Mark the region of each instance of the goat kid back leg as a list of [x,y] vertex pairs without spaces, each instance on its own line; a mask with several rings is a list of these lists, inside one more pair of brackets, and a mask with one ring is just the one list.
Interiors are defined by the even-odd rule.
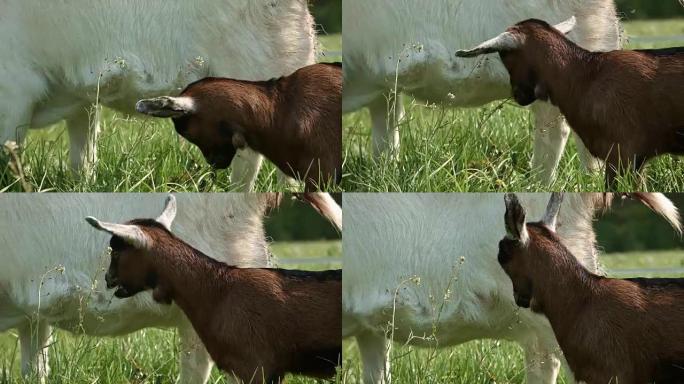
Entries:
[[558,109],[552,105],[548,103],[538,101],[531,106],[535,119],[535,127],[534,150],[531,165],[532,169],[539,181],[546,185],[552,183],[555,176],[555,173],[568,139],[570,129]]
[[21,350],[21,369],[23,377],[32,377],[38,379],[41,383],[45,383],[49,374],[48,346],[52,341],[52,328],[45,322],[38,322],[28,321],[18,328],[19,338]]
[[372,140],[373,156],[376,158],[386,153],[396,160],[399,156],[400,145],[399,126],[404,117],[405,113],[402,95],[387,91],[384,96],[376,99],[368,106],[370,112],[372,123]]
[[69,117],[66,121],[69,134],[69,142],[70,146],[69,153],[71,170],[78,175],[81,171],[88,177],[92,175],[97,158],[97,139],[99,135],[102,115],[102,106],[92,106],[91,111],[83,111],[75,115]]
[[388,341],[383,335],[377,334],[371,331],[367,331],[356,336],[357,343],[359,348],[363,366],[363,384],[387,384],[391,383],[389,354]]
[[521,343],[525,353],[526,381],[527,384],[555,384],[561,368],[561,359],[557,356],[561,353],[559,347],[553,341],[545,343],[535,336],[531,336],[529,340]]
[[263,160],[262,155],[248,148],[238,150],[232,163],[231,178],[232,183],[238,186],[241,191],[246,192],[252,191],[260,168]]
[[210,356],[199,337],[194,330],[189,321],[184,318],[182,324],[178,325],[178,330],[180,342],[180,370],[178,384],[202,384],[206,383],[210,375],[213,364]]

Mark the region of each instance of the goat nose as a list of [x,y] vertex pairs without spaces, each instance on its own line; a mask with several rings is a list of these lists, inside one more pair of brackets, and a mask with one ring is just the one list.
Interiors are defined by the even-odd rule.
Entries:
[[145,113],[146,111],[145,102],[144,104],[143,100],[141,100],[137,102],[135,106],[136,111],[140,113]]

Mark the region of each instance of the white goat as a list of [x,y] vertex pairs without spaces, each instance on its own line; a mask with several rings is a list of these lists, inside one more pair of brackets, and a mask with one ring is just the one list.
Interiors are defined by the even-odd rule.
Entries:
[[[520,311],[513,299],[510,280],[497,263],[498,242],[505,234],[503,196],[501,194],[345,194],[346,227],[343,238],[345,256],[343,294],[343,337],[354,336],[357,340],[364,368],[364,383],[385,383],[389,377],[387,333],[388,324],[393,323],[394,340],[405,343],[412,335],[414,344],[426,346],[447,346],[483,338],[500,338],[519,342],[524,348],[528,383],[555,383],[561,365],[560,352],[550,325],[545,318],[526,310]],[[597,265],[595,242],[592,219],[596,210],[605,207],[602,194],[568,194],[560,212],[558,233],[572,253],[590,270],[596,271]],[[663,216],[679,230],[679,218],[677,210],[668,199],[659,194],[640,194],[639,198]],[[521,194],[521,202],[531,217],[541,217],[549,199],[549,194]],[[432,335],[436,325],[434,340],[419,338]]]
[[[93,0],[86,5],[60,1],[42,0],[0,0],[0,51],[5,53],[0,60],[0,144],[12,140],[22,143],[28,128],[40,128],[66,119],[70,140],[70,162],[74,168],[94,162],[96,158],[96,143],[100,122],[99,107],[91,117],[91,107],[96,103],[127,113],[133,113],[136,101],[142,98],[178,93],[189,83],[207,76],[231,77],[247,80],[264,80],[288,74],[315,61],[313,21],[306,0],[204,0],[134,1]],[[250,189],[261,162],[260,154],[241,151],[233,169],[233,182]]]
[[[509,75],[497,56],[475,61],[455,57],[456,51],[496,36],[509,26],[532,17],[556,23],[575,15],[577,19],[577,28],[570,38],[582,46],[594,51],[619,49],[619,25],[613,0],[522,0],[511,2],[496,0],[432,0],[428,2],[417,0],[344,0],[343,5],[344,55],[344,82],[343,111],[349,112],[365,106],[369,107],[372,123],[373,153],[390,152],[398,155],[399,143],[398,124],[404,114],[401,96],[393,97],[392,90],[397,90],[423,100],[455,106],[478,106],[494,100],[510,97]],[[532,106],[535,117],[535,137],[532,167],[544,183],[552,180],[570,131],[558,109],[547,103],[538,102]],[[590,169],[598,168],[599,164],[576,139],[583,164]]]
[[[13,328],[18,328],[21,347],[22,371],[26,375],[34,368],[43,380],[48,374],[47,349],[51,333],[51,326],[92,335],[116,335],[128,333],[146,327],[178,327],[181,344],[180,383],[205,383],[211,368],[210,358],[191,326],[178,308],[155,304],[150,294],[142,294],[128,300],[112,300],[112,293],[105,289],[104,273],[110,257],[102,252],[108,246],[109,236],[90,229],[82,218],[94,213],[111,221],[124,221],[136,217],[153,216],[157,214],[166,196],[162,194],[0,194],[0,258],[4,264],[0,271],[0,332]],[[277,204],[279,198],[272,194],[178,194],[178,213],[173,229],[196,248],[209,255],[226,258],[221,261],[243,266],[268,267],[270,258],[263,228],[263,215],[268,208]]]

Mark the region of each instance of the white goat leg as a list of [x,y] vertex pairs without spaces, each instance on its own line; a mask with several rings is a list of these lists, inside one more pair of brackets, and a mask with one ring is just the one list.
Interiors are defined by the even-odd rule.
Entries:
[[529,341],[521,343],[525,353],[526,379],[526,384],[555,384],[561,368],[561,362],[557,355],[561,349],[554,343],[548,345],[540,341],[536,336],[532,336]]
[[188,320],[182,315],[183,319],[181,323],[178,327],[178,331],[180,342],[180,373],[178,383],[183,384],[204,383],[208,380],[213,364],[210,356],[197,334]]
[[101,111],[101,106],[94,107],[91,115],[86,110],[74,116],[69,117],[66,121],[69,134],[69,141],[70,147],[69,152],[70,160],[70,164],[72,171],[77,172],[82,170],[89,174],[91,173],[97,159],[97,139],[100,131]]
[[400,146],[399,125],[403,119],[405,113],[403,103],[403,98],[401,94],[393,96],[387,93],[385,97],[381,97],[377,99],[369,105],[369,109],[372,122],[372,138],[373,154],[375,158],[385,153],[389,153],[393,158],[398,158]]
[[0,105],[0,147],[7,141],[14,141],[20,146],[22,146],[31,122],[32,109],[29,107],[30,103],[23,97],[30,97],[30,95],[24,95],[21,91],[8,90],[0,88],[0,96],[4,105]]
[[242,192],[248,192],[253,190],[257,175],[262,163],[263,157],[256,152],[250,149],[244,149],[242,150],[238,150],[231,166],[231,182],[239,187]]
[[388,341],[383,335],[379,335],[370,331],[367,331],[356,336],[356,338],[363,365],[363,380],[364,384],[386,384],[391,383]]
[[570,129],[558,109],[550,104],[542,102],[536,102],[532,107],[535,119],[535,127],[534,150],[531,163],[532,170],[535,174],[539,181],[545,184],[549,184],[553,181],[557,167],[568,139]]
[[19,338],[21,349],[21,369],[23,377],[36,377],[41,383],[45,383],[50,371],[48,357],[48,346],[51,342],[52,338],[51,336],[52,330],[47,322],[34,323],[28,320],[25,324],[18,328]]

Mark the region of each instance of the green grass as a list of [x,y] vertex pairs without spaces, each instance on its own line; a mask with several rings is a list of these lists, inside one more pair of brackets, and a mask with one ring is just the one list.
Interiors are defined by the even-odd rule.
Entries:
[[[97,192],[164,192],[168,191],[189,192],[215,192],[240,190],[240,186],[230,183],[230,170],[214,171],[206,162],[198,149],[177,135],[169,119],[147,119],[136,117],[126,117],[111,111],[106,111],[98,146],[98,161],[94,169],[95,179],[72,174],[68,165],[68,138],[64,122],[43,130],[31,130],[27,138],[22,155],[22,162],[25,169],[26,179],[34,191]],[[256,191],[285,191],[289,188],[278,180],[278,171],[269,161],[265,161],[255,186]],[[6,166],[7,159],[0,149],[0,191],[22,191],[22,187]],[[341,51],[341,35],[320,36],[320,43],[323,50]],[[339,61],[340,57],[321,57],[322,61]],[[326,190],[335,191],[340,189],[330,185]]]
[[[370,119],[368,111],[362,110],[343,116],[343,143],[344,175],[342,187],[345,191],[455,191],[459,192],[482,191],[599,191],[604,189],[603,174],[589,174],[581,167],[573,139],[569,142],[560,163],[556,180],[550,187],[532,181],[529,162],[532,154],[533,124],[530,111],[516,106],[512,101],[491,103],[480,108],[447,108],[423,103],[405,97],[406,119],[400,124],[401,148],[398,161],[387,157],[374,160],[371,156]],[[649,162],[646,184],[648,190],[665,192],[684,190],[684,163],[676,157],[663,156]],[[625,29],[628,36],[669,35],[683,34],[684,19],[626,23]],[[644,189],[637,176],[632,174],[618,179],[617,190],[631,191]],[[682,42],[659,42],[655,44],[639,44],[643,48],[682,45]],[[637,44],[630,44],[628,48],[635,48]]]
[[[525,368],[522,350],[516,343],[497,340],[477,340],[453,347],[436,350],[403,346],[395,343],[392,356],[392,378],[398,383],[434,384],[438,383],[451,384],[499,384],[510,383],[521,384],[525,383]],[[656,268],[679,268],[684,266],[684,253],[680,251],[657,251],[608,254],[599,256],[601,263],[608,269]],[[358,383],[361,376],[361,365],[355,341],[346,341],[343,350],[344,379],[349,383]],[[683,275],[662,275],[666,277],[684,277]],[[560,383],[567,383],[563,376]]]
[[[179,354],[177,333],[173,330],[145,329],[129,335],[113,338],[100,338],[76,335],[63,331],[56,331],[55,336],[56,341],[50,348],[50,364],[52,372],[48,382],[52,384],[69,384],[88,383],[109,384],[132,383],[137,384],[172,383],[178,375],[178,360]],[[341,257],[341,241],[307,242],[274,243],[271,250],[282,262],[290,258]],[[32,383],[36,381],[20,379],[20,353],[16,331],[0,333],[0,384],[21,383]],[[325,264],[286,265],[287,269],[302,269],[315,270],[341,267],[339,261]],[[229,383],[215,367],[208,383]],[[293,376],[288,382],[294,384],[314,384],[315,380]],[[338,377],[335,382],[342,381]]]
[[[599,258],[603,268],[608,271],[615,270],[645,269],[660,268],[684,268],[684,253],[680,250],[675,250],[671,251],[633,252],[607,254]],[[659,274],[660,277],[681,277],[674,274]],[[647,275],[643,277],[653,277]]]

